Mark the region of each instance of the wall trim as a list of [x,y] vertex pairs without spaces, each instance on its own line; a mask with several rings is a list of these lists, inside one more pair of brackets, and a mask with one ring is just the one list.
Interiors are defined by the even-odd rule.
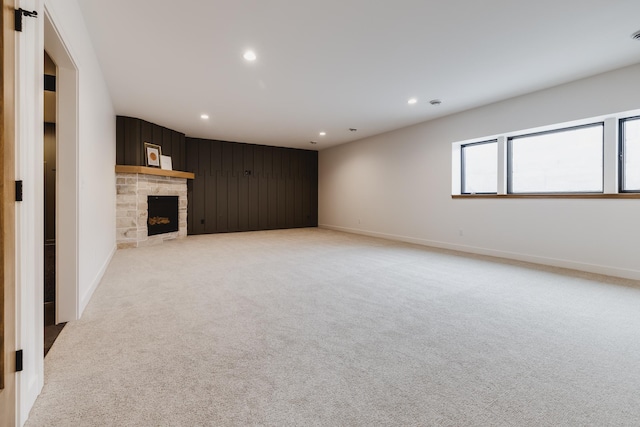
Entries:
[[85,294],[81,297],[79,311],[79,318],[81,317],[91,298],[101,282],[111,261],[117,250],[117,246],[114,244],[109,254],[93,280],[91,285]]
[[399,235],[376,232],[367,230],[344,227],[327,224],[318,224],[319,228],[356,234],[415,244],[423,246],[445,249],[461,252],[495,257],[500,258],[526,262],[540,265],[563,268],[585,272],[623,278],[633,280],[640,280],[640,270],[625,269],[595,264],[584,263],[570,260],[545,257],[534,255],[492,249],[437,241]]

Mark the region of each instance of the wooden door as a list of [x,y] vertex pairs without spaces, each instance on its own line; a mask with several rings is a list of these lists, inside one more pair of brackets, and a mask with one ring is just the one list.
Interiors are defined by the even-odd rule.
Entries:
[[0,252],[0,426],[14,426],[16,418],[15,323],[16,319],[15,296],[15,179],[14,171],[15,153],[15,110],[14,85],[15,47],[14,14],[15,0],[3,0],[3,9],[0,32],[0,65],[1,69],[0,88]]

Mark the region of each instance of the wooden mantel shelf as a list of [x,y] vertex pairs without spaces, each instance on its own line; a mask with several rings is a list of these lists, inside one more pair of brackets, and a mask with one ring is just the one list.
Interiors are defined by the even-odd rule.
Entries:
[[195,174],[190,172],[178,171],[170,170],[166,170],[158,168],[140,166],[122,165],[115,165],[115,173],[132,173],[162,176],[191,179],[195,179]]

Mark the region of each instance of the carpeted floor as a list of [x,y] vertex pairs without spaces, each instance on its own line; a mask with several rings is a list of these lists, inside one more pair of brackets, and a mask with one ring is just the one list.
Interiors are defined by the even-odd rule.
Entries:
[[32,411],[27,426],[248,426],[339,426],[640,426],[640,283],[488,259],[320,229],[302,229],[190,237],[149,248],[119,250],[81,320],[67,324],[45,360],[45,386]]

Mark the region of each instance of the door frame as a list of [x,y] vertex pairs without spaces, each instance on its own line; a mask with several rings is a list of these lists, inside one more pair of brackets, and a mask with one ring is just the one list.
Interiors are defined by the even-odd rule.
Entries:
[[78,113],[79,97],[78,68],[64,41],[63,37],[55,24],[55,18],[44,3],[44,48],[56,65],[56,210],[56,324],[76,320],[80,317],[81,309],[79,290],[79,139]]

